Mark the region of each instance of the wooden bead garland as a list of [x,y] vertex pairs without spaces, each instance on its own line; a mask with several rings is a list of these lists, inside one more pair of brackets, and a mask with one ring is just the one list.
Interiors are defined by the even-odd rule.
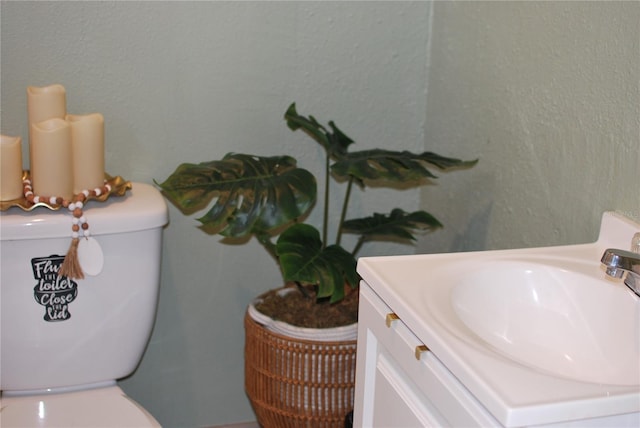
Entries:
[[98,197],[103,194],[108,194],[111,190],[111,186],[105,181],[103,187],[90,190],[85,190],[73,196],[71,201],[55,196],[40,196],[33,193],[31,182],[29,179],[23,179],[23,191],[25,199],[31,204],[37,204],[41,202],[47,202],[52,206],[61,206],[66,208],[72,213],[72,242],[63,262],[58,272],[58,276],[65,276],[71,279],[84,279],[84,274],[78,260],[77,254],[79,242],[81,237],[87,238],[90,236],[89,225],[84,216],[83,210],[84,204],[89,197]]

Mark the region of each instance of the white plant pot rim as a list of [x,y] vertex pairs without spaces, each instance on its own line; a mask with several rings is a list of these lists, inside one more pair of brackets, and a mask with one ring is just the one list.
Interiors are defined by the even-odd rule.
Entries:
[[[255,308],[255,304],[259,302],[261,298],[257,298],[248,306],[248,315],[255,321],[262,325],[270,331],[296,339],[311,340],[324,342],[345,341],[356,340],[357,336],[357,323],[344,326],[329,328],[311,328],[295,326],[285,322],[275,320],[267,316],[260,312]],[[280,292],[288,293],[290,289],[283,289]]]

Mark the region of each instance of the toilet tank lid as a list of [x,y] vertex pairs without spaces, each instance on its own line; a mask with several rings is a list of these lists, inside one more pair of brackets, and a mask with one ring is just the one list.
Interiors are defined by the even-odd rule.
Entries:
[[[92,236],[131,232],[162,227],[168,223],[168,212],[165,200],[157,189],[146,183],[132,183],[132,188],[122,197],[114,196],[103,202],[93,201],[88,201],[83,210],[85,218]],[[25,212],[16,207],[0,213],[0,237],[1,241],[67,237],[71,236],[72,215],[64,208],[57,211],[52,211],[45,208],[38,208],[30,212]]]

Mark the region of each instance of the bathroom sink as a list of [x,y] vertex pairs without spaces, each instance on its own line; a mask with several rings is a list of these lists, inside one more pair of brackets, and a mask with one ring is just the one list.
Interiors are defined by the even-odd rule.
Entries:
[[448,275],[451,285],[436,301],[440,311],[448,306],[445,314],[452,322],[446,324],[458,337],[484,349],[523,365],[554,376],[592,383],[616,385],[638,385],[640,381],[640,300],[624,287],[615,286],[613,281],[607,279],[598,264],[569,259],[516,258],[512,259],[484,260],[475,267],[466,266],[463,271],[456,269],[457,273]]
[[[628,278],[611,278],[605,264],[614,264],[614,260],[604,257],[612,248],[626,250],[633,247],[640,224],[616,213],[604,213],[602,219],[598,240],[591,243],[572,245],[468,252],[359,258],[358,271],[366,284],[456,378],[503,426],[561,425],[579,419],[598,418],[605,425],[637,426],[640,415],[640,298],[626,282]],[[621,424],[605,418],[616,415],[629,415],[629,423]]]

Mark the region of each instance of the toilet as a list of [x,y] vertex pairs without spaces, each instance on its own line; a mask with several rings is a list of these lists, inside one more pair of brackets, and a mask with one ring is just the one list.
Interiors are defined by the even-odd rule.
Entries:
[[124,196],[111,196],[105,201],[88,201],[82,209],[93,239],[89,251],[80,247],[82,265],[90,268],[84,279],[72,280],[57,275],[57,271],[70,245],[72,216],[65,208],[55,212],[41,206],[27,213],[16,206],[0,213],[0,423],[1,427],[144,427],[161,426],[151,414],[122,391],[115,381],[131,374],[140,362],[150,337],[156,314],[159,290],[162,232],[168,221],[167,207],[163,197],[154,187],[143,183],[134,183]]

